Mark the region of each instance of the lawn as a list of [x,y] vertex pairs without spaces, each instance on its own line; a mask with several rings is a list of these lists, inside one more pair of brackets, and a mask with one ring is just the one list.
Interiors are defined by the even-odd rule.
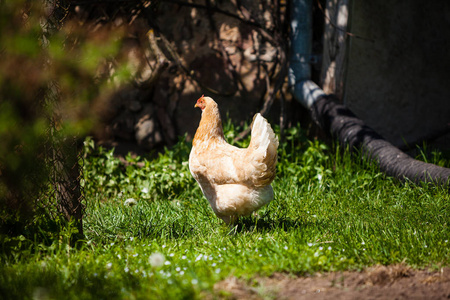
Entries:
[[[115,157],[113,151],[97,147],[92,140],[86,140],[83,167],[83,185],[86,197],[86,207],[84,223],[85,239],[74,247],[70,246],[71,229],[59,233],[43,242],[29,236],[22,236],[7,240],[4,236],[0,270],[0,298],[7,299],[170,299],[215,297],[213,287],[216,282],[234,276],[246,280],[279,272],[295,275],[303,275],[321,272],[362,269],[378,264],[387,265],[401,263],[417,268],[437,268],[450,265],[450,197],[447,189],[427,184],[419,185],[399,182],[382,174],[358,154],[344,151],[337,146],[328,146],[321,142],[307,140],[299,128],[295,127],[288,131],[285,142],[280,145],[279,152],[278,174],[273,184],[276,199],[252,217],[242,219],[234,226],[226,226],[215,216],[189,172],[187,161],[190,145],[183,140],[154,159],[128,156],[121,160]],[[435,150],[421,158],[448,167],[450,162]],[[228,123],[227,137],[231,142],[237,130]],[[137,203],[131,206],[124,203],[131,198]]]

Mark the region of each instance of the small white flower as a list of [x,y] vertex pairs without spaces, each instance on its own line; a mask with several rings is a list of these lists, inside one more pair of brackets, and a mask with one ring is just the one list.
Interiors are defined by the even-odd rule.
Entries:
[[136,253],[132,255],[134,256],[132,257],[137,257],[138,255],[138,253]]
[[137,204],[137,201],[133,198],[129,198],[125,200],[124,204],[131,207]]
[[184,271],[180,271],[179,275],[180,273],[180,275],[184,275]]
[[323,250],[323,247],[319,247],[319,250]]
[[221,271],[220,267],[219,269],[218,267],[215,271],[215,273],[219,274]]
[[332,250],[332,247],[330,246],[329,245],[328,250]]
[[110,262],[106,264],[106,268],[109,269],[111,269],[112,265],[112,263]]
[[164,265],[170,265],[172,263],[169,261],[165,261]]
[[322,176],[323,175],[319,174],[317,176],[319,182],[323,181],[322,180]]
[[149,192],[148,188],[144,187],[141,191],[141,192],[146,194],[147,193]]
[[185,260],[187,257],[183,255],[181,258],[181,259]]
[[363,245],[365,245],[365,242],[363,241],[360,243]]
[[284,249],[287,250],[288,250],[288,246],[284,246]]
[[216,265],[216,263],[214,263],[210,266],[215,267]]
[[164,263],[165,260],[164,255],[158,252],[154,252],[156,253],[151,254],[149,258],[149,262],[151,266],[156,267],[161,267]]
[[178,272],[182,269],[179,267],[177,267],[176,270]]
[[192,279],[191,282],[191,284],[195,285],[198,284],[198,280],[196,279]]
[[129,268],[127,267],[125,267],[124,270],[127,274],[129,272]]
[[309,247],[313,246],[313,243],[309,243],[307,244]]
[[173,257],[174,255],[174,253],[172,253],[168,256]]
[[200,260],[201,258],[202,260],[203,255],[201,254],[199,254],[195,260],[196,261]]

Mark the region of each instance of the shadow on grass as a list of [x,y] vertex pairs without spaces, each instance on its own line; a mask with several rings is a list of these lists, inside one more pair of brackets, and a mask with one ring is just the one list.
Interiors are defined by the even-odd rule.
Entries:
[[275,231],[282,230],[287,232],[291,230],[303,227],[308,226],[307,222],[301,217],[296,218],[298,219],[282,218],[272,219],[269,217],[264,217],[259,219],[252,217],[246,217],[244,218],[240,218],[236,224],[231,227],[230,234],[246,232],[262,232]]

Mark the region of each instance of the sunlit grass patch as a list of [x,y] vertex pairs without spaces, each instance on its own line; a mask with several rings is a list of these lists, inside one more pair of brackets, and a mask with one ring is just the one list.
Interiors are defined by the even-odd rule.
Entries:
[[84,226],[86,238],[79,248],[72,248],[62,238],[45,245],[37,245],[28,237],[22,237],[22,243],[3,255],[0,270],[0,294],[7,298],[29,298],[42,295],[57,299],[190,298],[200,298],[213,292],[214,283],[232,276],[248,279],[280,272],[302,275],[320,272],[360,269],[371,265],[404,263],[413,267],[428,267],[448,265],[450,258],[450,212],[448,191],[430,184],[416,185],[398,182],[384,175],[359,156],[319,142],[295,138],[300,132],[297,128],[290,130],[286,142],[280,148],[278,176],[274,182],[275,200],[251,217],[241,219],[234,226],[226,226],[213,213],[190,173],[186,163],[190,146],[182,142],[153,160],[128,156],[125,164],[114,157],[113,152],[96,148],[92,141],[86,141],[87,154],[84,165],[86,200],[87,205]]

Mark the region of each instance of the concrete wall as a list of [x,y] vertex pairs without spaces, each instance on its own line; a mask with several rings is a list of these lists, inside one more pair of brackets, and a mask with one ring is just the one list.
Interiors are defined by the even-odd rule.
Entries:
[[351,37],[348,46],[348,60],[345,84],[344,102],[354,113],[387,139],[398,146],[404,145],[404,141],[410,143],[450,128],[450,1],[384,1],[380,0],[362,1],[354,0],[350,11],[350,32],[364,38]]

